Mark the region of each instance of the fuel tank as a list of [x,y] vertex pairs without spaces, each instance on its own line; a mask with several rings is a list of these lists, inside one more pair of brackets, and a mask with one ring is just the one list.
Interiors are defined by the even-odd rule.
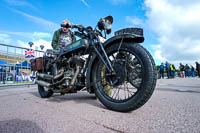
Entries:
[[86,39],[80,39],[70,44],[63,49],[63,53],[61,54],[67,54],[73,52],[78,52],[80,50],[85,50],[89,45],[88,40]]

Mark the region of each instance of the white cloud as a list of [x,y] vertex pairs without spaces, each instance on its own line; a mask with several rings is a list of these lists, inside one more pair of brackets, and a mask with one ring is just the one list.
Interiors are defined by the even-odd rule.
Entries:
[[126,16],[126,21],[134,25],[144,25],[144,21],[141,19],[136,17]]
[[81,0],[81,1],[85,6],[90,7],[86,1],[85,0]]
[[34,45],[34,47],[38,47],[39,50],[41,50],[40,47],[40,45],[44,45],[44,50],[48,49],[52,49],[51,42],[52,41],[47,41],[43,39],[38,39],[40,40],[33,41]]
[[35,32],[31,35],[35,38],[51,38],[51,34],[50,33],[40,32]]
[[11,42],[11,39],[9,35],[7,34],[1,34],[0,32],[0,43],[7,44]]
[[42,50],[40,48],[40,45],[44,45],[45,46],[44,50],[48,49],[52,49],[51,44],[51,38],[52,40],[51,34],[44,32],[32,32],[34,33],[26,32],[16,32],[4,31],[0,31],[0,43],[8,44],[9,45],[13,45],[26,48],[29,48],[28,42],[30,42],[30,41],[34,43],[34,50],[36,46],[37,48],[38,46],[38,50]]
[[[51,41],[48,41],[43,39],[39,39],[31,42],[35,43],[34,44],[32,47],[34,48],[32,49],[41,50],[40,45],[44,45],[44,49],[42,50],[51,49],[52,49],[51,45]],[[29,47],[28,42],[23,41],[19,40],[17,40],[17,44],[21,47],[29,48],[30,46]]]
[[5,34],[17,36],[31,39],[38,39],[47,38],[51,38],[51,34],[47,32],[32,32],[34,33],[28,32],[16,32],[10,31],[0,30],[0,35],[1,33]]
[[151,45],[152,49],[155,50],[154,57],[162,62],[165,62],[167,60],[165,58],[161,56],[161,45]]
[[22,47],[27,48],[29,47],[28,42],[24,42],[20,40],[17,40],[17,42],[18,46]]
[[26,17],[30,19],[28,20],[30,20],[38,24],[43,26],[45,28],[51,30],[55,30],[59,28],[59,25],[55,23],[44,19],[39,17],[34,16],[18,10],[12,9],[10,9],[17,13]]
[[154,55],[159,61],[167,60],[170,62],[180,63],[181,62],[186,62],[190,64],[194,64],[195,61],[200,59],[200,17],[198,17],[200,13],[200,1],[196,0],[189,1],[185,0],[177,0],[173,1],[165,0],[146,0],[145,5],[147,8],[146,17],[147,15],[147,22],[146,22],[154,32],[158,34],[158,42],[159,47],[155,48],[155,55]]
[[11,5],[16,6],[26,6],[30,7],[35,8],[32,4],[26,1],[22,0],[4,0],[5,2]]
[[128,1],[126,0],[108,0],[110,3],[115,4],[119,4],[126,3]]
[[[21,36],[29,36],[29,34],[30,33],[20,32],[14,32],[10,31],[0,30],[0,33],[5,34],[14,35]],[[28,34],[28,35],[27,35],[27,34]]]

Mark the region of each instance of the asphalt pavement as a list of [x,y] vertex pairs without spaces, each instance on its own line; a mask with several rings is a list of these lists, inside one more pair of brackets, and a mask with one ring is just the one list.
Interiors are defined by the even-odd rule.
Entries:
[[96,99],[94,94],[90,94],[84,91],[73,94],[67,94],[63,96],[55,93],[52,98],[46,99],[40,98],[35,85],[25,86],[20,86],[0,87],[0,133],[74,133],[150,133],[200,133],[200,78],[176,78],[174,79],[159,79],[157,83],[155,91],[149,101],[142,107],[134,111],[126,113],[115,112],[107,109]]

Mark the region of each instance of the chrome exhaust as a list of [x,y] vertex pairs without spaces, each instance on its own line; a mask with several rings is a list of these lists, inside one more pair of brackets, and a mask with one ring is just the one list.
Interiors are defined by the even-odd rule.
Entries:
[[58,75],[57,75],[52,78],[55,80],[61,77],[62,75],[63,77],[64,72],[64,68],[62,66],[61,71]]
[[77,65],[76,70],[76,71],[73,78],[71,82],[71,85],[75,85],[74,84],[80,71],[80,66]]
[[52,84],[51,84],[47,82],[35,79],[35,83],[44,87],[50,88]]
[[70,87],[69,85],[67,88],[59,90],[54,90],[54,92],[59,93],[67,93],[72,90],[74,89],[73,86],[77,78],[80,71],[80,66],[77,66],[76,69],[76,71],[72,80],[70,83]]
[[55,76],[42,73],[37,73],[37,76],[43,79],[51,80],[55,80],[63,76],[64,72],[64,68],[62,68],[60,72],[60,73]]
[[54,78],[53,75],[44,74],[42,73],[38,73],[37,76],[44,79],[49,79],[50,80]]

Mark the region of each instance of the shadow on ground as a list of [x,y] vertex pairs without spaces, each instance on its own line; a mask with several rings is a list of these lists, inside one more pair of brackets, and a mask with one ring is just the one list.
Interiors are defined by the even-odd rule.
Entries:
[[[77,103],[84,103],[89,104],[93,106],[97,106],[96,107],[105,109],[105,107],[100,103],[98,101],[95,95],[94,94],[90,94],[86,92],[79,92],[75,93],[70,93],[63,95],[61,95],[58,93],[53,94],[53,96],[49,98],[45,99],[47,101],[58,103],[69,102],[69,101],[73,101]],[[45,100],[43,99],[41,98],[38,92],[31,92],[29,93],[41,99],[42,100]]]
[[177,89],[165,88],[156,88],[156,90],[161,91],[168,91],[175,92],[188,93],[200,93],[200,91],[189,90],[180,88],[181,89]]
[[180,89],[183,88],[189,88],[196,89],[200,89],[200,85],[194,85],[196,86],[192,85],[178,85],[172,84],[168,84],[168,86],[173,87],[179,87]]
[[0,133],[29,133],[33,132],[38,133],[45,133],[36,123],[28,120],[12,119],[14,120],[10,120],[0,121]]

